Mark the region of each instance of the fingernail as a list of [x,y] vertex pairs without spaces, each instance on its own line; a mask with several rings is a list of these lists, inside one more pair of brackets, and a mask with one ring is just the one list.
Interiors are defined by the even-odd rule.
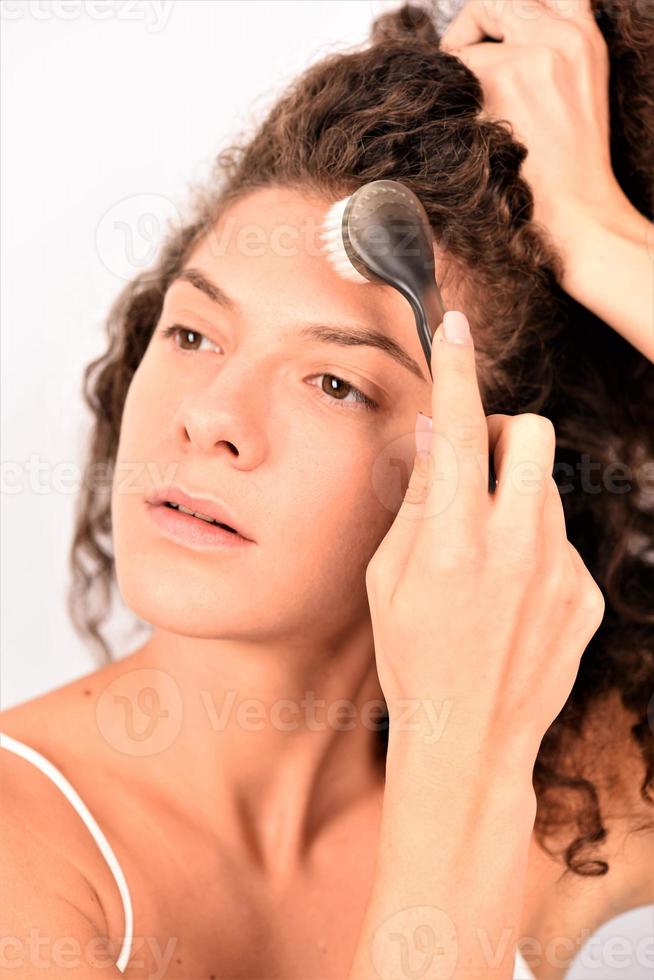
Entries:
[[464,345],[471,345],[472,341],[468,319],[461,311],[451,310],[444,313],[442,325],[442,331],[444,339],[449,342]]
[[418,411],[416,418],[415,427],[415,432],[416,452],[429,451],[431,447],[432,437],[432,419]]

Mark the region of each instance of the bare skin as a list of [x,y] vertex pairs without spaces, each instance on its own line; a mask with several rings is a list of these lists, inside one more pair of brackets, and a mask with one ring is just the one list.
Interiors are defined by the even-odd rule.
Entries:
[[[129,758],[115,751],[98,731],[94,710],[97,696],[121,674],[149,660],[139,652],[0,716],[1,729],[41,751],[64,771],[103,828],[125,872],[135,912],[135,959],[145,961],[142,971],[131,961],[127,976],[214,977],[337,977],[346,975],[374,867],[374,843],[383,789],[381,768],[370,766],[355,794],[347,787],[353,772],[347,772],[342,792],[332,778],[333,792],[333,809],[319,813],[316,798],[304,798],[281,784],[294,773],[287,765],[269,774],[269,785],[259,785],[262,805],[249,816],[237,813],[227,789],[221,799],[205,782],[181,792],[185,749],[180,745],[166,751],[164,760],[171,777],[165,782],[157,771],[157,757]],[[74,845],[67,852],[72,866],[80,871],[77,893],[68,896],[108,932],[117,958],[122,942],[124,910],[110,870],[69,803],[50,782],[30,764],[8,752],[0,752],[4,799],[17,802],[7,813],[23,828],[26,842],[44,833],[48,846],[60,852],[63,836]],[[215,743],[214,760],[223,733],[213,731],[207,722],[206,741]],[[312,830],[296,826],[306,808],[317,825]],[[170,962],[164,973],[157,972],[170,950]],[[252,732],[257,745],[267,737],[261,732]],[[119,685],[124,695],[129,684]],[[259,778],[252,772],[253,787]]]
[[[375,871],[376,843],[384,786],[384,765],[372,752],[377,736],[370,724],[340,725],[324,712],[346,700],[356,720],[381,697],[363,571],[393,518],[382,487],[370,480],[377,459],[390,445],[409,470],[416,410],[429,414],[430,385],[369,346],[306,350],[290,343],[283,333],[308,320],[375,322],[425,369],[411,311],[393,291],[358,291],[309,251],[265,248],[259,258],[244,254],[235,235],[223,255],[201,246],[191,260],[242,302],[241,314],[226,313],[188,282],[170,287],[159,327],[181,323],[212,340],[198,353],[177,352],[156,333],[130,388],[122,422],[119,465],[139,461],[140,495],[117,483],[112,512],[118,584],[126,605],[154,627],[151,639],[128,657],[39,698],[0,713],[0,729],[34,747],[62,769],[103,828],[123,868],[132,894],[137,942],[126,977],[346,977]],[[108,934],[117,957],[123,932],[122,904],[110,870],[71,806],[35,767],[7,752],[0,753],[5,829],[29,858],[36,894],[52,888],[80,911],[96,935]],[[531,846],[521,935],[544,943],[596,927],[619,912],[653,900],[647,870],[652,836],[621,840],[617,831],[609,878],[556,885],[562,866]],[[199,552],[163,537],[144,511],[143,491],[173,462],[195,488],[217,486],[252,532],[258,550],[239,555]],[[235,206],[236,227],[258,224],[271,242],[274,229],[323,217],[324,203],[268,189]],[[382,410],[329,405],[310,379],[332,371],[380,401]],[[638,776],[618,767],[626,784],[612,786],[612,810],[635,804]],[[524,950],[539,980],[560,980],[565,969]],[[232,358],[221,370],[221,398],[213,384],[216,349],[235,344]],[[325,702],[314,726],[301,704],[308,692]]]
[[[0,730],[28,743],[54,762],[72,782],[106,834],[126,875],[135,913],[133,953],[125,977],[209,978],[236,977],[340,978],[347,974],[372,880],[383,787],[382,768],[370,766],[370,785],[340,813],[324,823],[307,851],[308,835],[294,840],[284,865],[262,868],[228,799],[209,801],[205,787],[197,785],[193,798],[175,792],[174,779],[162,786],[148,760],[134,780],[133,760],[116,753],[99,733],[94,715],[97,696],[126,672],[148,661],[141,649],[126,658],[35,699],[0,713]],[[610,837],[601,854],[612,866],[607,877],[558,882],[563,868],[532,839],[527,869],[524,913],[520,932],[523,952],[538,980],[561,980],[577,949],[605,922],[629,909],[654,901],[651,835],[625,834],[622,820],[609,821]],[[28,763],[8,752],[0,752],[4,818],[16,828],[26,847],[48,856],[62,853],[62,840],[66,840],[68,900],[78,906],[109,939],[114,959],[120,951],[124,927],[122,903],[112,874],[77,814],[52,783]],[[614,790],[612,812],[621,813],[634,794],[623,787]],[[633,773],[638,765],[621,740],[614,748],[616,761],[629,756]],[[198,812],[214,813],[212,828],[200,822]],[[262,808],[256,818],[262,824],[274,814]]]

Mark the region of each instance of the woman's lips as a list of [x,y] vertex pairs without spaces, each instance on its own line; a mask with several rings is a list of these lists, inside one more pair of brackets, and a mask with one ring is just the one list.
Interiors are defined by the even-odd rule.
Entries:
[[145,503],[153,520],[166,535],[191,546],[203,548],[214,547],[223,547],[236,548],[253,544],[253,542],[236,533],[175,509],[164,504]]

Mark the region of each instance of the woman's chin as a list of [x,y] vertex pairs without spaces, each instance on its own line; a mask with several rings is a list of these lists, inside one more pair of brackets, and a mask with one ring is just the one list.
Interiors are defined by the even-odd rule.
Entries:
[[[240,612],[235,606],[230,588],[223,589],[218,582],[216,588],[207,590],[206,577],[203,588],[181,578],[179,570],[168,578],[153,568],[136,574],[134,568],[127,574],[117,574],[118,589],[125,605],[139,618],[154,627],[180,635],[199,638],[215,638],[239,635],[246,624],[252,624],[251,593],[247,593],[242,586],[237,590],[242,602],[246,601],[251,604]],[[238,584],[232,582],[232,589]]]

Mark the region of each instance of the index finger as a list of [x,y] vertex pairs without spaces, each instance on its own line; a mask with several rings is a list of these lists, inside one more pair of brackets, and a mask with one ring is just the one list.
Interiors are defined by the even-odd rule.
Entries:
[[489,0],[468,0],[452,20],[441,37],[440,46],[443,51],[451,52],[457,48],[477,43],[487,37],[510,43],[523,43],[528,40],[545,42],[548,28],[558,20],[569,20],[580,24],[589,21],[595,21],[590,0],[511,0]]
[[490,11],[483,1],[468,0],[462,8],[451,21],[441,37],[440,48],[445,51],[450,51],[455,48],[476,43],[487,37],[491,37],[497,40],[505,40],[508,28],[507,23],[507,13],[504,3],[498,8],[495,3]]
[[462,312],[451,310],[445,313],[443,322],[434,333],[431,354],[431,367],[433,376],[432,401],[431,475],[424,500],[424,517],[445,516],[448,530],[456,536],[469,534],[479,522],[480,507],[487,503],[488,493],[489,440],[487,423],[479,388],[474,345],[467,318]]

